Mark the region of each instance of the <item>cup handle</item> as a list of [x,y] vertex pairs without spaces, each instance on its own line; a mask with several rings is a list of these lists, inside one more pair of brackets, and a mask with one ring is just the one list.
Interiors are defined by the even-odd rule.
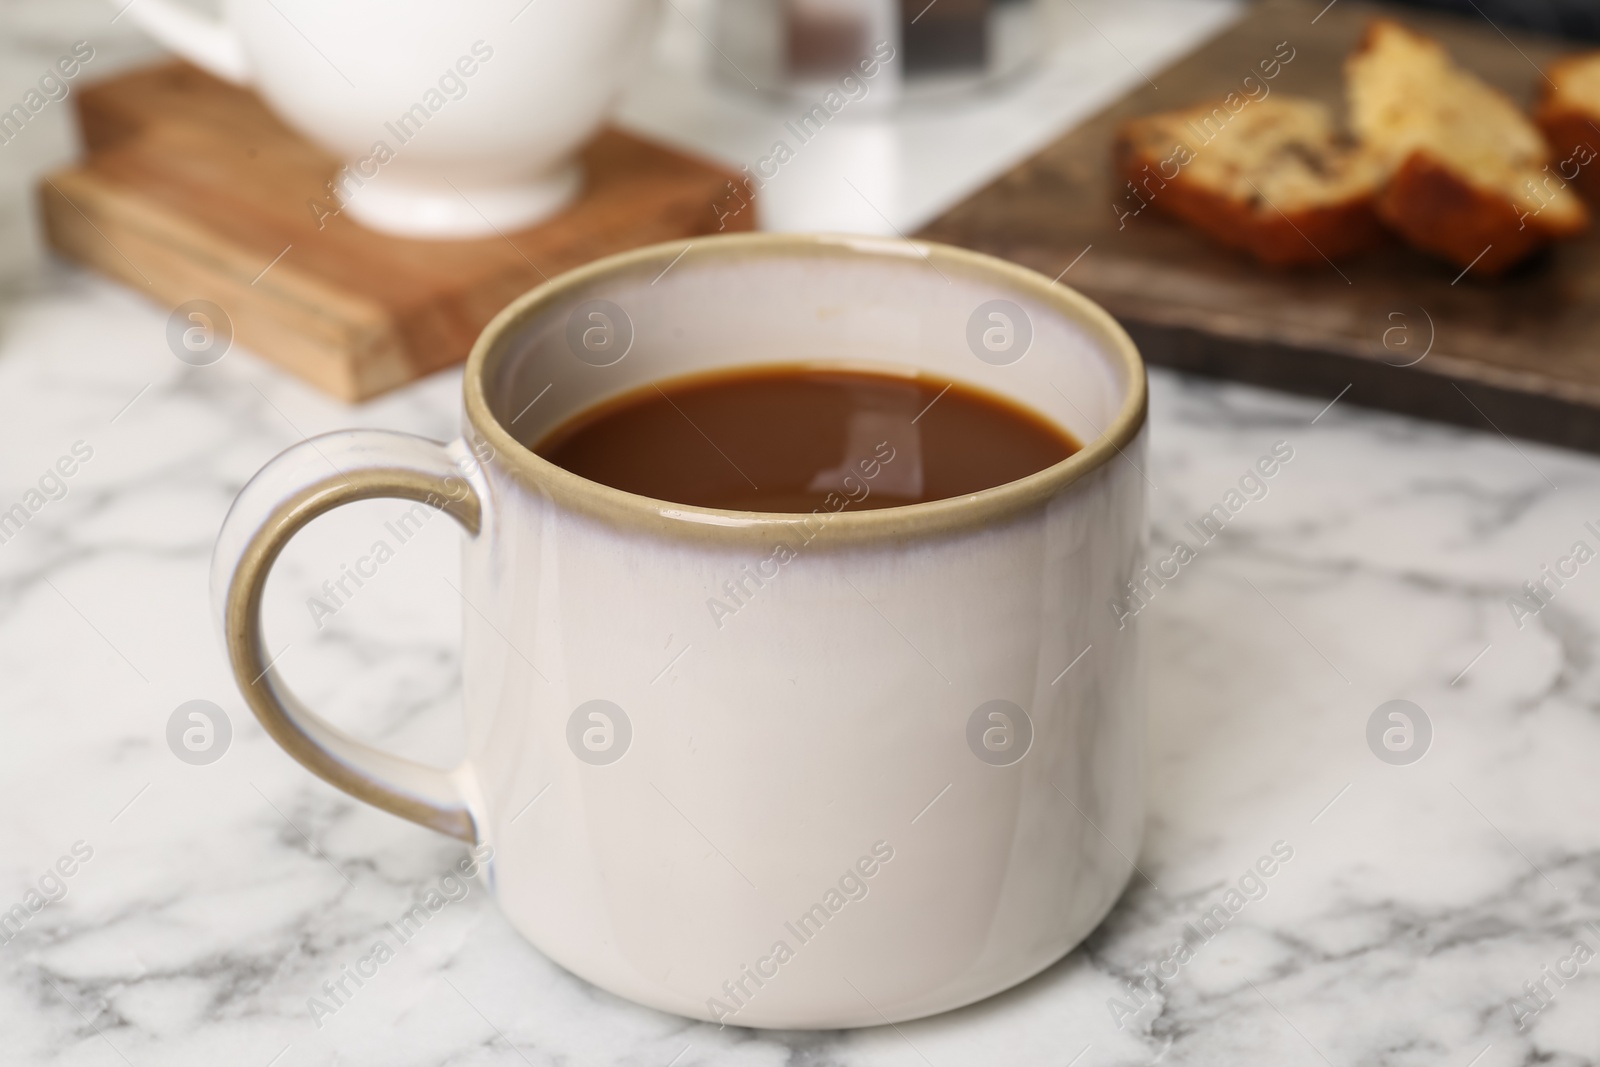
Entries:
[[125,5],[119,0],[113,2],[147,33],[160,43],[217,77],[239,85],[249,84],[251,72],[242,41],[233,29],[220,21],[202,16],[171,0],[139,0]]
[[459,442],[449,447],[412,435],[382,431],[342,431],[306,440],[272,459],[242,489],[223,522],[212,561],[211,590],[234,677],[247,703],[270,736],[302,765],[343,791],[396,815],[475,844],[479,839],[468,798],[472,793],[470,768],[465,762],[449,772],[389,754],[358,741],[305,707],[284,684],[265,646],[260,617],[263,592],[270,569],[289,540],[312,520],[344,504],[363,499],[400,497],[447,511],[474,537],[482,523],[481,497],[463,470],[477,470],[472,454]]

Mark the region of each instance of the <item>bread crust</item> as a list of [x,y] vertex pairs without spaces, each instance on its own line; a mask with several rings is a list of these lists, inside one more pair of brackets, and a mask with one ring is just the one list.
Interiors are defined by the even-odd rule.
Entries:
[[1571,183],[1592,203],[1600,204],[1600,135],[1594,127],[1600,126],[1600,117],[1592,117],[1583,112],[1563,107],[1541,108],[1537,117],[1538,123],[1555,151],[1557,159],[1563,163],[1583,160],[1587,154],[1589,161],[1581,163]]
[[1567,57],[1552,64],[1546,72],[1546,88],[1535,118],[1550,144],[1560,167],[1574,160],[1585,160],[1578,165],[1573,184],[1591,202],[1600,204],[1600,105],[1593,109],[1584,107],[1564,92],[1568,71],[1577,66],[1600,62],[1600,52],[1591,52]]
[[[1417,147],[1401,158],[1378,196],[1378,216],[1410,243],[1479,275],[1499,275],[1554,238],[1569,237],[1589,227],[1589,216],[1581,201],[1564,194],[1558,210],[1531,209],[1503,190],[1484,186],[1459,164],[1423,147]],[[1438,48],[1437,42],[1390,18],[1377,18],[1367,24],[1360,43],[1346,61],[1346,82],[1354,86],[1363,60],[1389,34],[1405,35],[1418,48]],[[1553,194],[1560,194],[1567,183],[1548,166],[1542,171],[1527,171],[1528,187],[1538,202],[1550,203],[1535,190],[1540,182]],[[1506,101],[1507,109],[1520,113],[1503,92],[1484,87]],[[1534,122],[1530,131],[1542,141],[1545,137]],[[1550,157],[1546,143],[1539,163]]]
[[1219,193],[1179,172],[1173,179],[1159,177],[1160,158],[1145,151],[1132,141],[1132,122],[1118,135],[1114,155],[1119,173],[1138,187],[1156,173],[1163,184],[1154,190],[1149,204],[1192,226],[1226,246],[1244,251],[1267,265],[1286,267],[1310,265],[1346,258],[1381,244],[1385,238],[1370,195],[1330,205],[1284,213],[1271,206],[1256,207]]
[[1554,235],[1532,223],[1524,225],[1516,208],[1505,197],[1480,189],[1461,179],[1451,167],[1439,163],[1423,150],[1410,154],[1378,195],[1378,213],[1383,220],[1411,244],[1483,276],[1499,275],[1546,243]]
[[1346,61],[1369,51],[1376,45],[1380,36],[1385,33],[1397,31],[1413,37],[1422,36],[1399,20],[1388,16],[1377,16],[1369,19],[1365,25],[1361,36]]

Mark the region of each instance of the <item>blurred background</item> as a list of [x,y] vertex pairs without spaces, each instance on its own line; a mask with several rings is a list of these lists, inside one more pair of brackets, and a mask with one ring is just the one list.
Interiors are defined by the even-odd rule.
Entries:
[[[909,232],[949,204],[954,193],[970,191],[1105,104],[1247,7],[1235,0],[942,0],[926,9],[907,38],[909,87],[876,86],[839,135],[807,152],[765,190],[764,228]],[[801,101],[812,100],[830,65],[855,44],[828,31],[830,13],[871,24],[899,17],[899,0],[809,0],[817,13],[810,39],[774,41],[777,0],[675,0],[665,12],[651,69],[629,93],[617,116],[623,126],[694,149],[735,168],[759,160]],[[156,59],[163,51],[124,17],[108,25],[106,0],[0,0],[0,99],[15,100],[35,81],[40,64],[71,40],[89,36],[97,49],[89,81]],[[71,106],[46,107],[16,143],[0,146],[0,288],[15,290],[46,265],[32,206],[38,176],[73,159],[77,145]],[[1406,0],[1415,6],[1490,17],[1497,23],[1600,40],[1600,3],[1593,0]],[[848,169],[862,196],[841,196],[836,176]],[[215,9],[217,0],[192,0],[197,10]],[[797,61],[782,65],[776,48]]]

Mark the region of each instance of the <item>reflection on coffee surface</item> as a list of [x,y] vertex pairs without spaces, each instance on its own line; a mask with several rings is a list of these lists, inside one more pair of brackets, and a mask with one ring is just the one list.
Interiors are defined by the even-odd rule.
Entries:
[[995,394],[933,377],[801,366],[741,370],[696,376],[644,387],[578,414],[531,446],[538,455],[580,476],[622,490],[665,501],[728,510],[798,513],[847,501],[853,509],[881,508],[963,496],[1031,475],[1072,455],[1081,446],[1064,431],[1039,415]]

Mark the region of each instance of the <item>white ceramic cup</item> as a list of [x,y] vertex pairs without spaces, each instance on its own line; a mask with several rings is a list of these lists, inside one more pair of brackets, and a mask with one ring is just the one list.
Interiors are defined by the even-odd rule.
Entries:
[[[842,237],[735,235],[647,248],[586,265],[518,299],[483,332],[466,367],[464,438],[448,446],[393,432],[348,431],[293,446],[246,485],[223,525],[213,563],[213,588],[237,682],[266,730],[317,775],[385,809],[494,850],[487,878],[508,919],[552,959],[599,987],[663,1010],[749,1027],[837,1028],[908,1019],[972,1002],[1030,977],[1072,949],[1109,911],[1141,844],[1144,681],[1137,628],[1120,629],[1113,609],[1144,553],[1145,376],[1135,347],[1107,313],[1076,293],[1013,264],[945,246]],[[870,511],[849,507],[878,479],[903,477],[915,457],[844,456],[855,485],[812,516],[726,512],[633,496],[560,470],[521,444],[615,394],[697,371],[813,362],[937,374],[1023,403],[1088,444],[1046,471],[970,496]],[[267,571],[287,540],[310,519],[352,499],[402,497],[449,510],[463,525],[465,762],[447,771],[389,757],[338,731],[297,702],[269,661],[257,616]]]
[[574,199],[582,183],[574,152],[591,136],[642,59],[653,34],[658,0],[224,0],[222,22],[212,21],[171,0],[116,0],[116,6],[162,43],[218,77],[255,88],[287,123],[346,162],[334,180],[334,191],[350,216],[374,229],[412,237],[441,238],[480,236],[532,225]]

